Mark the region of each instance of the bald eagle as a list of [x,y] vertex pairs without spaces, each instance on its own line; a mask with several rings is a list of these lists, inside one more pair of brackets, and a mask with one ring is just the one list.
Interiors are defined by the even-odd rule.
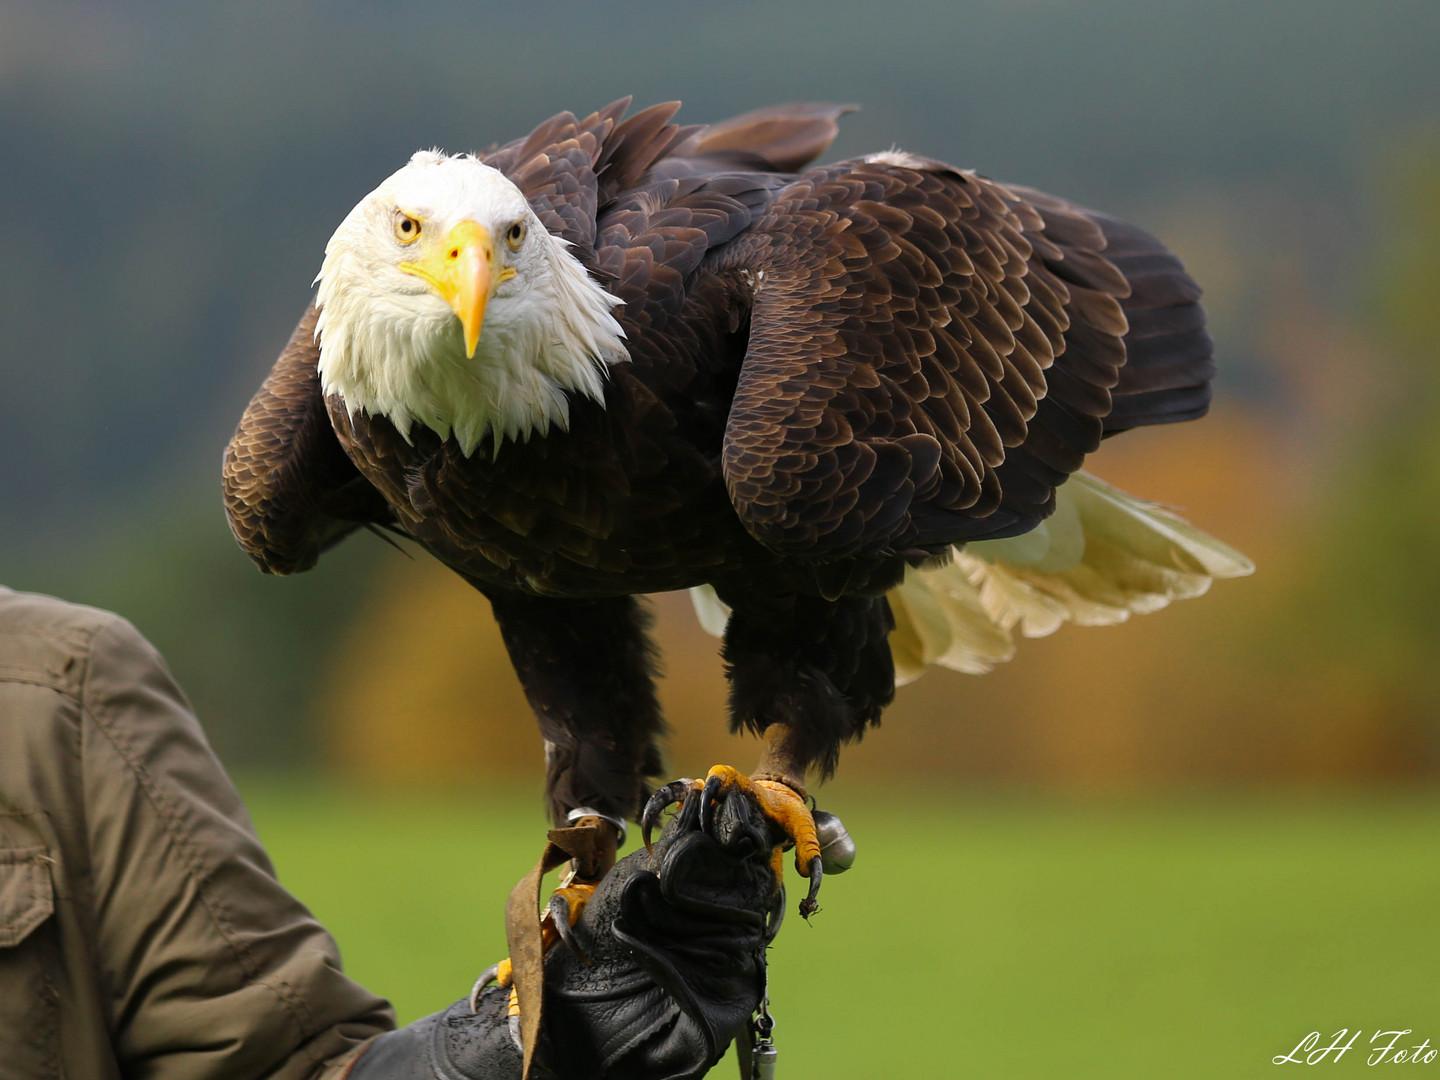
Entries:
[[224,458],[224,488],[230,526],[262,570],[283,575],[311,567],[323,550],[360,526],[386,526],[411,537],[487,596],[546,743],[548,795],[557,818],[580,806],[632,820],[661,768],[652,645],[638,594],[694,588],[703,620],[724,637],[732,724],[767,738],[755,781],[718,765],[707,783],[746,785],[796,841],[800,869],[819,884],[811,824],[801,801],[808,772],[832,773],[841,747],[877,722],[897,683],[931,661],[976,671],[1008,656],[1012,629],[1044,634],[1063,621],[1112,622],[1250,569],[1243,557],[1187,525],[1078,471],[1108,434],[1203,416],[1214,368],[1197,286],[1174,256],[1143,230],[1060,199],[897,150],[806,169],[833,139],[842,105],[776,106],[703,128],[673,125],[674,103],[626,116],[625,100],[580,119],[563,112],[514,142],[477,154],[418,153],[350,211],[327,245],[313,303],[241,420]]

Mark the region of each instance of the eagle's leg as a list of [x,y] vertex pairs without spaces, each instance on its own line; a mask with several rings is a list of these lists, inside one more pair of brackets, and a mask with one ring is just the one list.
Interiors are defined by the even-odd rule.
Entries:
[[[627,820],[636,817],[650,779],[661,771],[658,739],[664,727],[654,689],[653,649],[648,637],[649,615],[634,597],[572,600],[495,591],[487,592],[513,665],[544,736],[547,766],[546,789],[552,820],[572,836],[560,844],[567,853],[590,852],[572,859],[570,869],[551,897],[540,928],[543,952],[563,941],[575,948],[570,931],[600,881],[610,869]],[[482,976],[476,993],[490,978],[510,986],[511,970],[508,958]],[[574,834],[585,829],[605,830],[608,835],[587,840]]]
[[723,647],[731,683],[732,726],[762,733],[767,745],[755,772],[748,777],[726,764],[713,767],[702,783],[680,781],[656,794],[642,819],[648,833],[666,804],[699,790],[702,825],[727,791],[738,788],[756,803],[770,822],[776,845],[773,858],[778,885],[784,849],[794,846],[796,869],[809,880],[809,890],[799,909],[805,917],[814,912],[823,869],[815,818],[807,804],[806,776],[813,767],[824,778],[833,773],[841,744],[860,737],[894,695],[894,671],[887,639],[894,622],[884,597],[844,597],[833,601],[811,596],[765,596],[720,588],[720,596],[732,609]]
[[547,767],[546,787],[552,820],[562,826],[572,812],[583,809],[622,822],[635,818],[661,763],[658,741],[664,726],[654,688],[654,651],[648,636],[650,615],[635,597],[575,600],[491,592],[492,607],[513,664],[544,738]]

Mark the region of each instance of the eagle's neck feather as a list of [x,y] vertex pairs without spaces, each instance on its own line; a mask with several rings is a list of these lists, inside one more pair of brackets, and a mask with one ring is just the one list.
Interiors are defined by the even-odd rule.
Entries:
[[[358,411],[387,417],[406,440],[417,421],[443,438],[453,437],[468,457],[489,433],[494,455],[503,440],[527,441],[532,433],[547,434],[552,426],[569,430],[571,394],[603,402],[607,365],[627,360],[623,330],[610,311],[617,303],[557,238],[546,236],[554,251],[518,294],[492,299],[474,358],[466,358],[459,322],[440,298],[425,296],[417,312],[414,295],[399,296],[363,287],[373,276],[326,265],[317,299],[322,309],[316,332],[321,346],[319,368],[323,392],[338,394],[352,416]],[[353,285],[348,290],[326,287],[347,277]]]

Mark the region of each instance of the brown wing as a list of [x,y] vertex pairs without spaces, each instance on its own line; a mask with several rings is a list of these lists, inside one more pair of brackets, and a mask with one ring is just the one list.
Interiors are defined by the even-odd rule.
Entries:
[[[624,119],[630,100],[626,97],[580,120],[567,111],[544,122],[527,135],[483,154],[482,159],[515,182],[549,231],[566,239],[577,256],[624,305],[617,312],[633,345],[646,334],[694,336],[687,328],[661,327],[681,311],[704,255],[751,226],[777,189],[790,179],[787,172],[802,167],[829,147],[838,131],[837,120],[854,106],[825,103],[797,103],[759,109],[710,126],[682,127],[670,123],[680,104],[660,103]],[[678,341],[658,341],[655,359],[676,355]]]
[[483,161],[505,173],[522,191],[548,231],[571,242],[581,260],[592,266],[599,226],[597,222],[611,206],[655,182],[715,174],[723,170],[786,172],[802,168],[827,148],[837,134],[837,118],[854,107],[824,103],[783,105],[756,110],[715,125],[682,127],[669,123],[679,108],[679,102],[661,103],[622,120],[631,100],[628,96],[580,120],[567,111],[549,119],[525,136],[481,155]]
[[655,105],[621,121],[631,99],[625,98],[578,121],[571,112],[561,113],[542,124],[525,137],[482,155],[482,160],[501,171],[518,186],[548,231],[569,241],[588,265],[595,244],[597,213],[618,192],[634,185],[655,162],[697,130],[668,124],[680,105],[676,102]]
[[225,506],[231,529],[243,550],[267,573],[288,574],[311,568],[324,550],[364,524],[388,524],[393,514],[380,494],[361,477],[336,438],[320,392],[314,331],[318,311],[310,306],[266,380],[247,407],[225,451],[222,478]]
[[593,247],[595,218],[598,202],[595,168],[603,143],[628,105],[628,99],[615,103],[582,121],[566,111],[537,126],[530,134],[480,156],[484,162],[500,170],[519,186],[548,231],[564,238],[585,253]]
[[704,157],[758,165],[766,171],[797,172],[807,166],[829,147],[838,133],[838,118],[859,106],[828,103],[793,103],[758,109],[716,124],[700,128],[676,145],[672,152],[676,157]]
[[[1095,230],[1100,231],[1104,258],[1124,275],[1130,292],[1119,300],[1128,326],[1123,338],[1124,361],[1109,392],[1110,409],[1101,420],[1104,437],[1135,427],[1196,419],[1209,410],[1214,372],[1213,343],[1205,327],[1200,288],[1185,271],[1182,263],[1148,232],[1109,216],[1077,208],[1050,195],[1012,186],[1009,190],[1037,208],[1045,224],[1045,236],[1065,252],[1073,242],[1070,230],[1081,229],[1087,243],[1093,243]],[[1030,424],[1032,439],[1010,451],[998,472],[1004,494],[1004,514],[1017,520],[1011,531],[1021,531],[1054,510],[1054,491],[1094,447],[1094,418],[1074,399],[1085,396],[1083,370],[1089,356],[1109,354],[1110,347],[1077,322],[1066,333],[1067,347],[1047,376],[1050,389]],[[1064,259],[1045,258],[1045,266],[1066,281],[1069,274]]]
[[[1117,427],[1186,418],[1204,411],[1212,369],[1195,285],[1159,243],[1133,227],[933,162],[889,155],[815,170],[782,191],[763,218],[714,260],[714,268],[749,274],[754,293],[750,340],[726,432],[723,463],[732,500],[751,533],[771,548],[819,559],[941,548],[954,542],[1026,531],[1053,509],[1053,491],[1100,442],[1118,394],[1127,402]],[[1145,284],[1136,308],[1154,321],[1145,363],[1126,381],[1128,274]],[[1110,259],[1112,231],[1120,257]]]

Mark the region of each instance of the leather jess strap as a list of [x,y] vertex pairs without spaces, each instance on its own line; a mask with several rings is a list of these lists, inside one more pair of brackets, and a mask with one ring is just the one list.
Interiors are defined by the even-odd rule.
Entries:
[[539,910],[541,884],[546,873],[573,859],[576,869],[574,880],[581,883],[597,883],[614,863],[617,843],[616,831],[605,818],[586,816],[570,827],[549,830],[547,844],[538,862],[513,888],[506,905],[506,933],[515,990],[520,1010],[519,1023],[523,1054],[522,1080],[528,1080],[542,1023],[544,967],[544,946]]

